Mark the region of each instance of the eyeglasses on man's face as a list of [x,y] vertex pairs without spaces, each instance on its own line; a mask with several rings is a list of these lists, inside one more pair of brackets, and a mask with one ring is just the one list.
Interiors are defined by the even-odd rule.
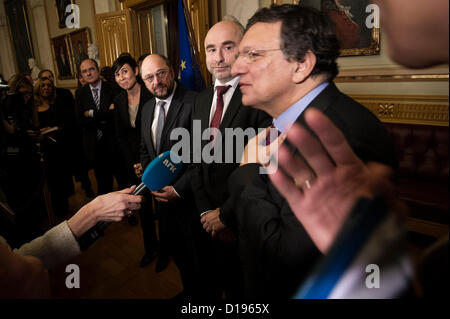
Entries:
[[249,63],[255,62],[258,58],[262,56],[267,52],[281,50],[280,48],[276,49],[269,49],[263,50],[265,49],[257,50],[249,50],[241,52],[238,53],[236,59],[242,58],[248,62]]
[[144,81],[149,82],[147,83],[152,83],[156,77],[159,80],[165,79],[169,73],[169,71],[167,70],[161,70],[157,72],[154,75],[152,74],[147,75],[144,79]]

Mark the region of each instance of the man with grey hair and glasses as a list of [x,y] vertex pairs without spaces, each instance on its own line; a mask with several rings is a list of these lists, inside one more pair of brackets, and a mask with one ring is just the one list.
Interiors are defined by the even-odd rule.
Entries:
[[[377,161],[395,168],[397,164],[394,147],[387,132],[377,118],[363,106],[339,91],[332,81],[338,73],[336,60],[339,55],[339,45],[332,22],[324,13],[312,8],[295,5],[281,5],[259,10],[249,21],[243,38],[239,46],[239,56],[232,69],[232,74],[239,77],[243,104],[266,112],[274,118],[273,126],[284,134],[294,122],[305,124],[303,113],[307,108],[316,108],[323,112],[343,133],[356,155],[364,161]],[[259,174],[259,166],[268,164],[260,158],[252,156],[249,151],[257,139],[253,139],[242,159],[240,167],[233,172],[228,182],[234,203],[233,216],[239,232],[239,252],[244,271],[246,298],[290,298],[298,286],[304,279],[321,254],[291,210],[288,203],[275,188],[268,176]],[[297,176],[296,187],[307,189],[314,183],[315,171],[310,167],[303,176]]]

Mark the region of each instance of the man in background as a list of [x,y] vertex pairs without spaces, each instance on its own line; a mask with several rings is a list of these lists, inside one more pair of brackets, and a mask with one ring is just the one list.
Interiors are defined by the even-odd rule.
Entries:
[[95,60],[89,59],[85,59],[80,66],[80,71],[87,84],[80,89],[76,102],[77,109],[82,110],[82,114],[80,122],[84,130],[84,142],[85,152],[87,159],[92,165],[98,186],[98,194],[103,194],[113,191],[113,177],[115,157],[113,152],[116,147],[114,129],[114,111],[113,101],[115,94],[114,89],[110,83],[105,82],[100,79],[98,66]]

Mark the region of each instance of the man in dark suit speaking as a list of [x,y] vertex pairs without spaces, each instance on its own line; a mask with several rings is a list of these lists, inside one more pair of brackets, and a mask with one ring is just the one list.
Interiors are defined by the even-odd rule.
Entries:
[[[314,9],[295,5],[282,5],[260,10],[249,20],[245,34],[239,46],[239,56],[233,67],[233,75],[239,75],[243,104],[265,111],[274,117],[273,125],[281,132],[285,132],[290,125],[296,121],[304,124],[303,113],[305,109],[313,107],[319,109],[342,131],[356,155],[364,161],[375,161],[397,167],[394,147],[387,132],[377,118],[366,108],[339,91],[332,81],[338,72],[336,60],[339,55],[339,46],[332,23],[326,15]],[[233,212],[239,235],[239,249],[245,275],[245,290],[247,298],[289,298],[308,273],[319,257],[320,253],[290,209],[286,201],[275,188],[266,175],[259,174],[261,161],[247,153],[241,162],[241,166],[229,178],[229,187],[234,203]],[[308,188],[314,181],[314,172],[310,170],[309,175],[295,181],[299,188]]]
[[[176,82],[174,72],[169,60],[165,57],[153,53],[145,58],[141,67],[142,78],[147,88],[154,95],[143,107],[141,119],[141,146],[140,159],[143,170],[158,155],[171,149],[179,140],[170,140],[171,131],[180,128],[190,131],[191,113],[197,93],[185,89]],[[183,171],[171,184],[158,191],[152,192],[152,196],[155,200],[155,208],[159,218],[159,227],[160,245],[158,261],[156,265],[156,272],[162,271],[167,265],[168,256],[163,254],[171,254],[180,272],[184,289],[184,296],[195,296],[198,271],[195,246],[192,231],[195,224],[193,203],[189,181]],[[141,216],[145,214],[152,214],[152,212],[144,212]]]

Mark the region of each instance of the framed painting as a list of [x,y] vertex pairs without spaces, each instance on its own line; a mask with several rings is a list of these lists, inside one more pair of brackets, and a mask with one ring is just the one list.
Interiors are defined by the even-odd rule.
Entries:
[[73,71],[72,60],[67,36],[63,35],[52,39],[52,49],[57,72],[57,77],[59,80],[70,79],[74,78],[75,71]]
[[28,63],[28,59],[34,56],[29,27],[26,6],[24,0],[7,0],[5,3],[6,16],[10,31],[15,53],[16,60],[19,72],[24,73],[29,73],[30,69]]
[[371,4],[371,0],[299,0],[300,4],[312,6],[327,13],[336,26],[336,32],[341,48],[341,56],[350,56],[373,55],[380,54],[380,28],[367,26],[366,21],[368,17],[372,13],[366,13],[366,8]]
[[71,49],[75,71],[77,72],[82,61],[89,58],[88,53],[88,45],[91,41],[88,28],[83,28],[73,32],[69,33],[69,41]]
[[66,19],[68,15],[69,15],[71,11],[68,13],[66,13],[66,9],[68,5],[75,4],[75,0],[55,0],[55,5],[58,22],[59,28],[66,28]]
[[380,54],[380,28],[372,27],[366,25],[366,20],[371,13],[367,13],[366,9],[371,2],[370,0],[260,0],[260,7],[266,7],[274,4],[279,5],[287,3],[310,6],[327,13],[336,25],[336,32],[341,48],[341,56],[352,56],[375,55]]
[[298,4],[300,0],[259,0],[259,6],[260,8],[265,7],[269,7],[273,4],[277,5],[288,4]]

